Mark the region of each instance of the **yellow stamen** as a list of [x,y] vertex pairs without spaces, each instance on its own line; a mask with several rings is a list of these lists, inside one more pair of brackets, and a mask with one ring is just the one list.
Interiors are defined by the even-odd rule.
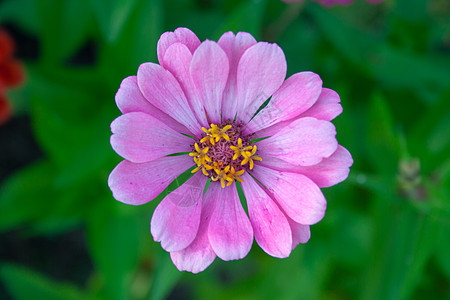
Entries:
[[[223,188],[225,188],[225,181],[231,182],[234,180],[227,174],[230,168],[230,166],[226,166],[224,170],[219,170],[221,169],[214,168],[215,173],[216,171],[217,176],[213,176],[210,178],[214,181],[218,181],[219,179],[222,187]],[[229,185],[228,183],[227,186]]]
[[251,146],[243,147],[242,139],[240,137],[238,140],[238,147],[234,146],[230,146],[230,150],[231,148],[234,152],[235,151],[233,158],[233,160],[237,160],[239,156],[243,153],[243,151],[249,150],[253,147]]
[[244,158],[244,159],[241,163],[241,165],[245,165],[248,161],[249,165],[251,171],[252,170],[254,166],[254,160],[258,161],[262,161],[262,158],[259,157],[255,155],[257,148],[256,144],[254,147],[253,145],[251,152],[249,151],[244,151],[241,153]]
[[234,167],[231,167],[231,169],[228,175],[228,179],[226,180],[230,181],[227,183],[227,187],[228,186],[232,184],[234,180],[236,180],[240,182],[244,182],[242,181],[244,180],[239,177],[238,176],[242,175],[245,171],[246,170],[241,170],[237,172],[235,171]]
[[202,165],[206,163],[204,162],[211,162],[211,159],[207,154],[209,147],[206,147],[202,149],[201,150],[199,146],[196,142],[195,144],[195,149],[196,151],[189,153],[189,156],[193,156],[194,161],[196,162],[197,166],[201,166]]
[[[204,143],[209,140],[212,145],[215,145],[214,137],[215,139],[215,137],[211,129],[207,129],[203,127],[202,128],[202,129],[207,135],[199,141],[201,142],[199,143]],[[211,125],[213,125],[212,123]]]

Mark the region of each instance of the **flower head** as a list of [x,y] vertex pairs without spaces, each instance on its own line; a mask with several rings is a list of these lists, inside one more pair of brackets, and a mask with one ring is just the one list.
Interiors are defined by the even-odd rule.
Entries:
[[[353,159],[348,151],[337,144],[335,127],[330,121],[342,112],[339,96],[333,91],[322,87],[322,82],[319,76],[311,72],[299,72],[285,80],[287,66],[284,54],[278,45],[256,41],[250,34],[226,32],[217,42],[207,40],[202,43],[190,29],[180,28],[161,36],[157,48],[159,64],[145,63],[139,67],[137,74],[124,79],[116,95],[116,102],[123,115],[113,121],[111,143],[115,151],[125,159],[111,173],[108,182],[115,198],[124,203],[138,205],[151,201],[181,174],[190,169],[192,177],[162,200],[155,210],[151,222],[151,234],[171,256],[178,269],[197,273],[208,267],[217,256],[224,260],[241,259],[247,255],[254,239],[267,254],[284,259],[300,243],[306,243],[310,236],[309,226],[321,220],[325,214],[326,201],[320,189],[339,183],[347,177]],[[249,212],[244,211],[236,186],[241,185]],[[207,182],[211,183],[204,193]],[[270,97],[268,104],[261,108]]]
[[11,87],[15,87],[23,82],[24,76],[23,68],[20,62],[13,57],[14,49],[14,45],[13,41],[7,32],[1,29],[0,30],[0,125],[7,121],[10,117],[11,113],[11,106],[6,96],[6,89]]

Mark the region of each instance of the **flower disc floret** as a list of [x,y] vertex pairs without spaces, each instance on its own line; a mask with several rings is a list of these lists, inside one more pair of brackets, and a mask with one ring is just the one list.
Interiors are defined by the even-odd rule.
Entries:
[[219,125],[211,124],[209,129],[201,128],[205,135],[198,140],[193,146],[193,150],[190,154],[193,158],[197,166],[191,173],[195,173],[201,169],[203,174],[208,177],[213,181],[219,181],[222,187],[229,186],[236,180],[240,182],[244,181],[239,177],[254,166],[253,160],[261,161],[262,159],[256,156],[256,146],[251,146],[251,136],[242,136],[242,124],[236,124],[228,120]]

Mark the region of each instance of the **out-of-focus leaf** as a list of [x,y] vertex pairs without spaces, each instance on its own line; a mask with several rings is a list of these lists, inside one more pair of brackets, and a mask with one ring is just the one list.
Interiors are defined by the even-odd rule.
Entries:
[[40,26],[40,34],[42,46],[42,60],[47,64],[57,62],[67,58],[80,48],[81,44],[86,40],[87,35],[92,18],[92,14],[89,5],[88,0],[65,0],[61,1],[55,0],[36,0]]
[[450,253],[450,225],[446,224],[443,225],[440,231],[440,235],[438,241],[438,245],[436,248],[436,254],[439,267],[441,268],[447,278],[448,281],[450,281],[450,258],[448,253]]
[[62,15],[60,32],[58,42],[59,40],[59,47],[60,57],[63,59],[67,58],[74,54],[86,40],[87,36],[89,32],[93,17],[92,12],[89,8],[88,0],[66,0],[61,13]]
[[44,214],[48,209],[47,205],[43,205],[42,200],[56,199],[56,193],[52,187],[52,180],[56,169],[48,162],[43,161],[32,165],[18,172],[6,180],[0,188],[0,231],[7,230],[25,222],[28,222]]
[[434,171],[442,166],[444,161],[450,156],[450,135],[447,133],[450,132],[450,90],[448,90],[442,94],[437,104],[431,107],[427,110],[421,113],[409,135],[408,138],[414,146],[414,151],[419,155],[425,172],[428,173]]
[[12,22],[28,32],[37,35],[40,31],[41,27],[38,15],[37,6],[36,0],[7,0],[0,2],[0,20],[3,22]]
[[160,249],[156,268],[153,273],[153,279],[151,283],[151,288],[149,294],[149,299],[154,300],[162,300],[166,298],[170,292],[174,287],[181,277],[181,272],[177,270],[170,258],[170,254]]
[[17,300],[27,300],[31,299],[38,300],[84,300],[89,298],[78,289],[75,286],[64,283],[56,282],[47,278],[43,275],[37,273],[19,266],[11,264],[2,264],[0,267],[0,273],[3,283],[11,295]]
[[107,43],[115,43],[118,39],[123,29],[123,28],[130,19],[130,16],[136,7],[138,0],[130,0],[126,1],[120,0],[114,0],[110,1],[106,0],[92,0],[90,1],[92,8],[93,12],[94,12],[101,31]]
[[[371,101],[368,110],[368,132],[366,144],[367,144],[367,151],[370,156],[373,168],[377,169],[380,173],[395,174],[397,170],[397,162],[399,158],[399,150],[398,139],[396,136],[394,126],[394,120],[389,107],[386,102],[385,98],[381,94],[376,94]],[[383,159],[378,159],[383,156]]]
[[32,104],[31,108],[36,136],[41,145],[50,157],[50,159],[54,161],[60,166],[65,166],[73,162],[73,158],[79,154],[81,149],[83,149],[93,141],[98,141],[100,137],[105,138],[105,144],[108,144],[107,140],[109,135],[108,125],[100,123],[101,104],[95,96],[85,89],[81,89],[71,85],[55,82],[52,77],[47,77],[36,69],[30,68],[30,76],[32,79],[29,84],[28,89]]
[[145,219],[136,214],[136,207],[127,207],[120,203],[115,202],[110,196],[105,198],[96,200],[87,224],[87,229],[90,252],[97,268],[98,268],[103,285],[102,291],[105,299],[129,299],[130,287],[145,240],[149,238],[148,226],[145,226]]
[[406,52],[396,49],[390,45],[383,43],[381,39],[373,34],[363,31],[363,29],[357,26],[351,26],[347,21],[320,7],[311,5],[308,8],[315,18],[318,24],[333,46],[337,50],[347,59],[357,65],[361,70],[370,74],[380,83],[384,86],[391,88],[400,88],[413,89],[422,95],[427,104],[434,104],[436,93],[448,87],[450,83],[450,71],[443,66],[425,57]]
[[409,299],[421,278],[425,265],[433,252],[435,248],[440,224],[428,216],[424,215],[418,213],[405,203],[395,206],[389,203],[382,201],[378,201],[376,212],[376,219],[375,227],[377,230],[377,235],[373,242],[372,261],[367,263],[368,268],[367,271],[368,274],[364,289],[362,289],[362,299]]
[[81,189],[80,186],[66,186],[60,189],[55,183],[60,171],[52,164],[48,161],[41,161],[21,170],[7,179],[0,188],[0,232],[24,225],[29,235],[51,234],[55,234],[67,231],[79,225],[86,211],[86,206],[89,201],[85,198],[92,197],[91,187],[84,184]]
[[266,4],[266,0],[249,0],[240,4],[229,17],[223,26],[219,28],[218,32],[214,35],[219,38],[224,32],[231,31],[235,33],[242,31],[248,32],[252,34],[258,41],[261,36],[261,31],[260,31],[263,18],[264,11]]
[[107,83],[110,89],[116,91],[119,87],[121,80],[127,76],[131,75],[135,75],[140,64],[151,61],[156,61],[156,47],[158,39],[162,32],[162,4],[161,0],[139,0],[122,33],[115,43],[102,45],[100,64],[102,73],[100,75]]

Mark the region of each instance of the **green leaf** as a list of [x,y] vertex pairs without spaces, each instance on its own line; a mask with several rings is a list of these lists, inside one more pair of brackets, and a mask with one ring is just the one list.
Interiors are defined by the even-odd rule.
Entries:
[[[400,154],[398,140],[394,127],[394,119],[385,98],[380,94],[375,94],[370,103],[368,110],[368,116],[367,120],[368,126],[368,132],[366,144],[367,145],[367,152],[370,156],[370,160],[372,163],[374,168],[380,171],[378,172],[391,174],[397,172],[397,164]],[[383,156],[382,160],[378,159]]]
[[114,44],[102,44],[100,53],[101,77],[110,85],[110,89],[117,90],[123,78],[132,74],[136,74],[139,65],[145,62],[156,61],[156,48],[157,42],[162,32],[162,20],[163,13],[161,0],[140,0],[126,25],[123,29],[123,33],[118,38]]
[[437,95],[443,90],[447,88],[450,83],[450,71],[440,62],[436,62],[428,57],[400,50],[389,44],[384,42],[381,38],[370,32],[365,31],[362,27],[355,24],[351,24],[345,19],[334,14],[330,11],[315,5],[312,5],[307,7],[314,17],[324,34],[331,43],[334,49],[338,51],[344,58],[360,68],[364,72],[369,74],[386,88],[396,89],[401,88],[412,89],[422,96],[421,98],[428,105],[435,103]]
[[120,0],[91,0],[90,3],[94,12],[101,31],[103,36],[107,43],[115,43],[119,38],[126,23],[130,20],[130,16],[136,7],[138,0],[130,0],[126,1]]
[[0,19],[3,22],[11,22],[17,25],[29,33],[37,35],[41,31],[41,26],[38,14],[36,0],[7,0],[0,2]]
[[450,232],[450,225],[446,224],[444,224],[441,229],[440,234],[440,236],[438,240],[438,247],[436,248],[437,252],[436,254],[438,263],[438,266],[441,268],[445,275],[447,279],[447,281],[450,281],[450,258],[448,254],[449,252],[450,254],[450,238],[449,240]]
[[248,32],[254,36],[258,40],[261,36],[261,27],[265,8],[266,4],[266,0],[248,0],[248,1],[241,3],[233,12],[225,23],[219,29],[215,35],[216,37],[220,37],[224,32],[231,31],[235,33],[242,31]]
[[378,200],[375,228],[377,229],[377,237],[373,240],[372,261],[367,262],[367,272],[368,274],[364,290],[362,288],[362,299],[409,299],[420,280],[428,261],[436,246],[438,231],[440,224],[428,216],[418,213],[414,210],[406,203],[402,203],[397,206]]
[[450,129],[450,103],[448,100],[450,96],[450,90],[446,90],[441,96],[437,104],[429,108],[425,111],[421,113],[421,117],[416,121],[408,137],[414,147],[414,151],[420,158],[426,173],[428,173],[436,170],[436,168],[442,167],[443,163],[450,155],[450,137],[448,133]]
[[161,300],[166,299],[170,292],[175,286],[181,277],[181,272],[177,270],[170,258],[170,253],[164,251],[160,249],[156,268],[153,273],[153,278],[151,287],[148,299],[155,300]]
[[[31,110],[35,134],[42,147],[47,153],[52,161],[56,162],[58,166],[66,166],[73,163],[73,159],[77,156],[93,142],[98,143],[101,139],[107,146],[109,136],[108,123],[113,118],[107,110],[102,109],[102,102],[97,99],[103,99],[92,92],[89,85],[75,84],[73,79],[67,83],[60,82],[56,79],[57,73],[48,76],[40,67],[30,67],[29,71],[31,79],[27,87],[31,100]],[[101,159],[106,156],[100,156]]]
[[47,278],[40,274],[16,265],[10,264],[2,264],[0,268],[0,275],[4,285],[10,294],[17,300],[27,300],[31,299],[36,300],[81,300],[88,299],[87,295],[83,294],[79,289],[72,285],[64,283],[56,282]]
[[56,197],[56,193],[52,187],[53,174],[55,173],[55,168],[48,162],[43,161],[34,164],[17,172],[6,180],[0,188],[0,231],[7,230],[29,221],[36,219],[48,211],[47,205],[42,205],[42,201],[47,201]]
[[142,207],[129,207],[117,202],[111,197],[107,197],[97,200],[88,220],[87,230],[90,252],[97,268],[100,272],[100,276],[103,284],[102,292],[106,299],[128,299],[130,294],[130,288],[145,241],[149,238],[148,227],[148,220],[137,214],[138,210],[142,211]]
[[93,17],[92,12],[89,8],[88,0],[66,0],[61,12],[61,26],[59,32],[59,55],[62,59],[66,59],[75,53],[83,44],[86,40],[92,23]]
[[55,0],[36,0],[40,25],[40,34],[42,54],[41,57],[45,64],[51,64],[62,61],[77,51],[86,39],[92,19],[92,13],[86,0],[65,0],[61,1]]

